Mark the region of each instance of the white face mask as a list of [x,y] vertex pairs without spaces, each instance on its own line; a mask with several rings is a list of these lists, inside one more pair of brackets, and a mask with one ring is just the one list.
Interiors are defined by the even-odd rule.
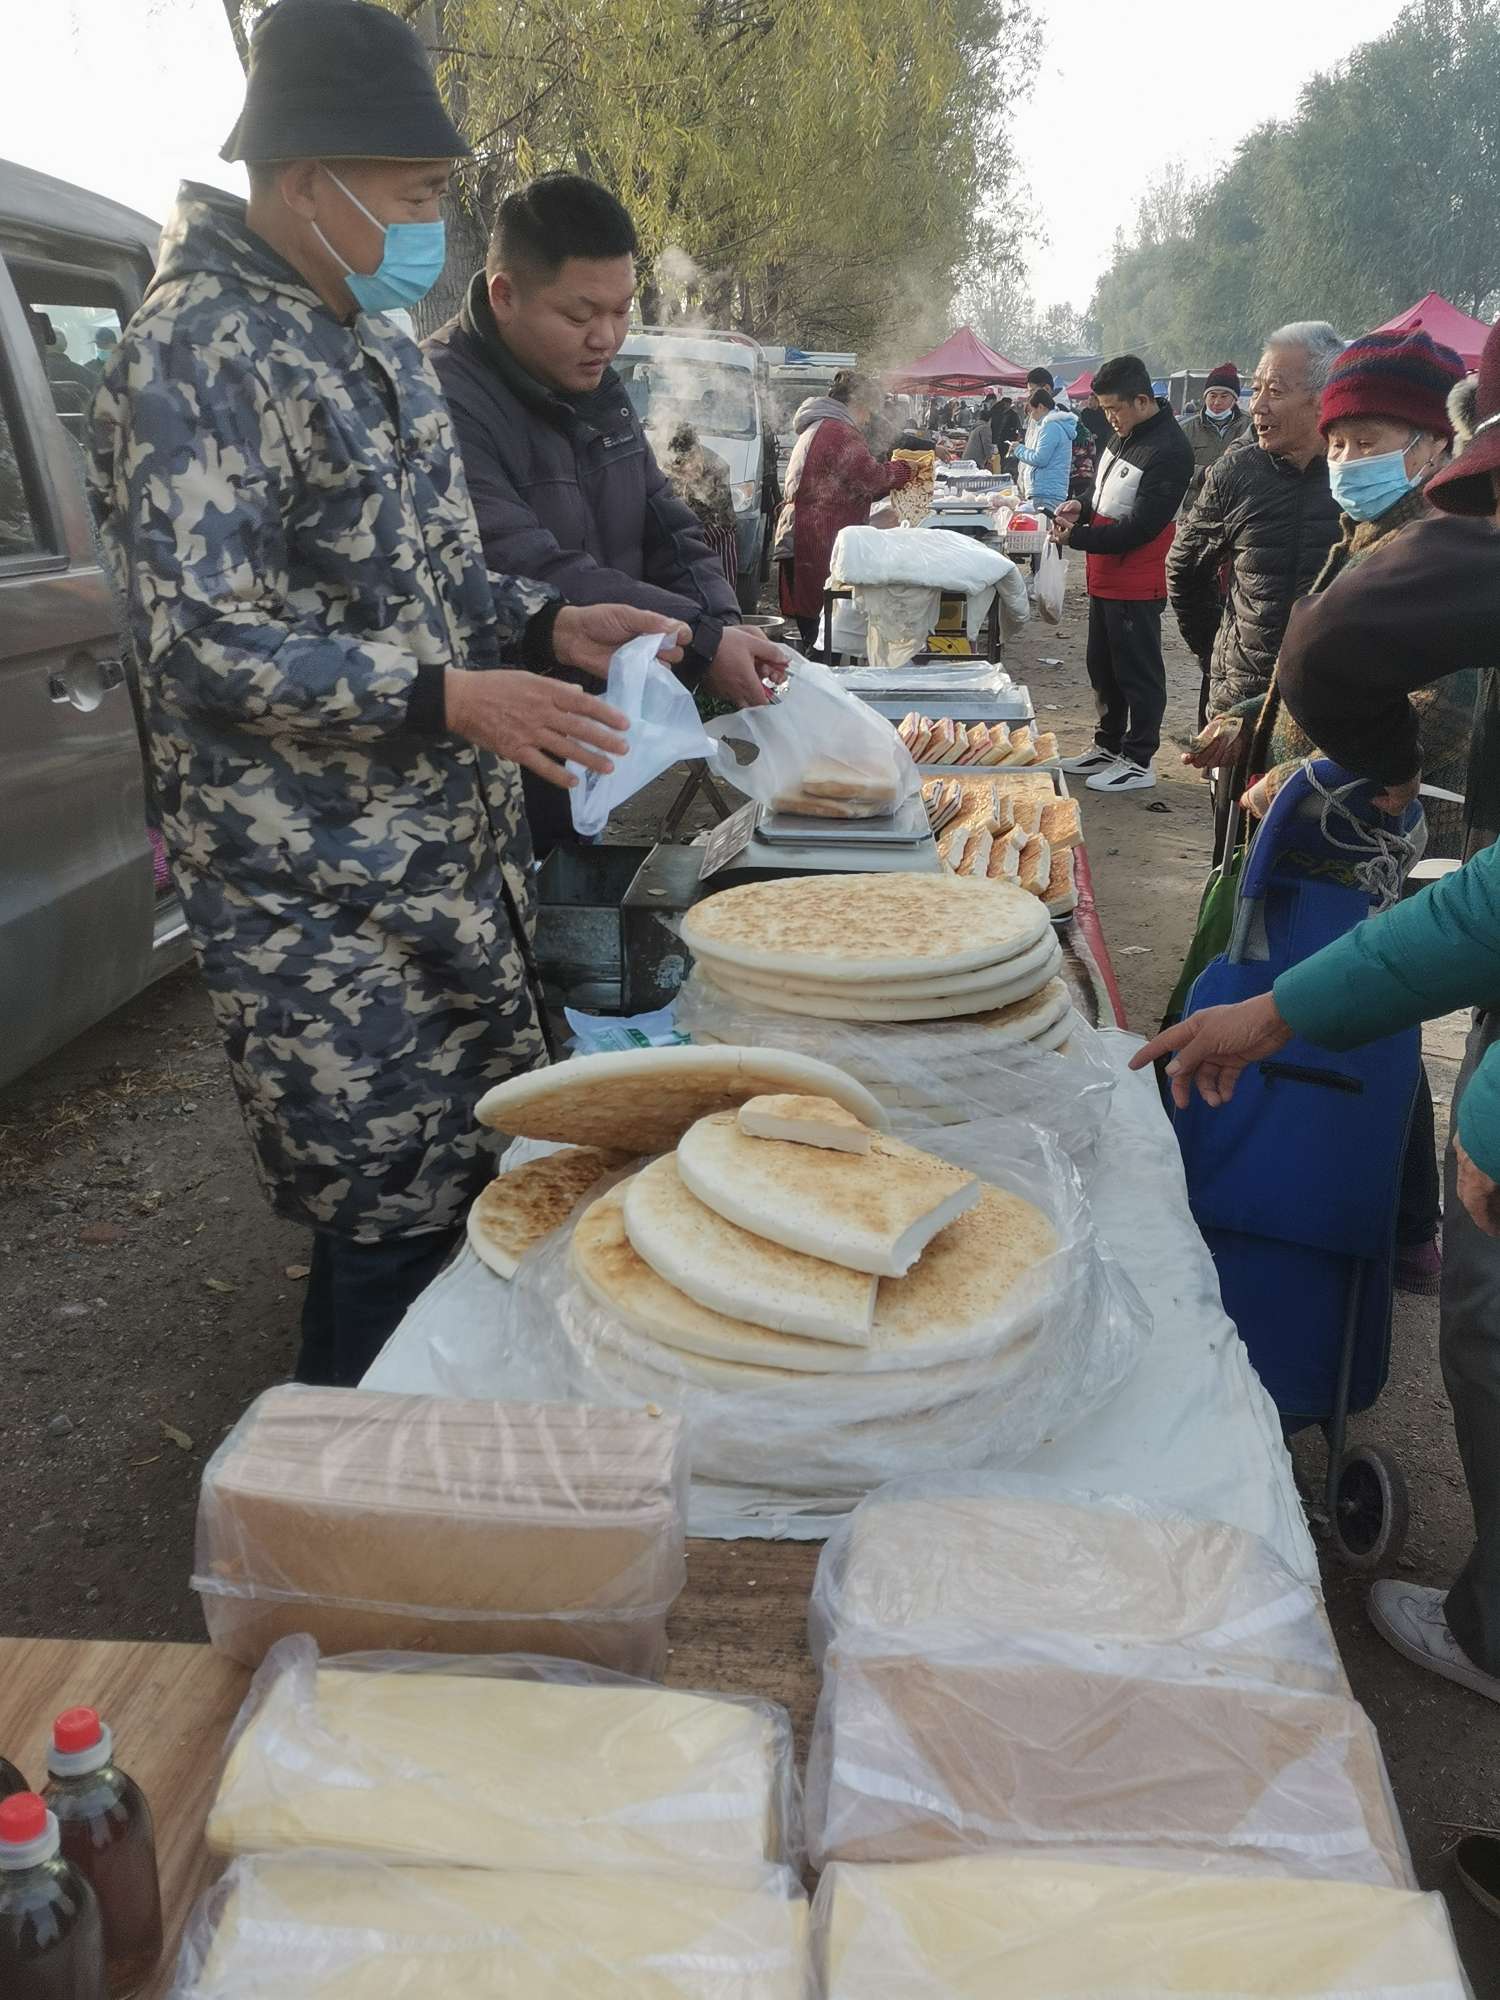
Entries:
[[1216,412],[1205,405],[1204,413],[1208,420],[1218,426],[1223,427],[1231,423],[1236,413],[1236,405],[1231,403],[1228,408],[1220,412]]

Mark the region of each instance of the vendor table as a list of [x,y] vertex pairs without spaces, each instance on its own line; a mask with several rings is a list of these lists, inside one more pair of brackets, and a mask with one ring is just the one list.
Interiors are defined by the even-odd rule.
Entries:
[[180,1933],[193,1902],[216,1871],[203,1842],[204,1823],[217,1784],[223,1741],[249,1686],[249,1671],[202,1645],[135,1642],[0,1639],[0,1746],[36,1788],[46,1784],[45,1749],[52,1718],[65,1707],[81,1705],[96,1707],[112,1726],[122,1765],[140,1783],[154,1811],[167,1949],[142,2000],[159,2000],[169,1989]]

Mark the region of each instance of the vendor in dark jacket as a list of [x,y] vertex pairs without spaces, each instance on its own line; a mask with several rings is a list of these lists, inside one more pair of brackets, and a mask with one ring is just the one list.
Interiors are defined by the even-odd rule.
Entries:
[[1099,717],[1093,748],[1063,762],[1062,769],[1085,775],[1088,789],[1112,794],[1155,787],[1153,764],[1166,702],[1165,668],[1161,646],[1161,619],[1167,596],[1165,568],[1176,516],[1194,468],[1193,453],[1167,403],[1155,397],[1148,369],[1138,357],[1128,354],[1107,360],[1094,376],[1093,389],[1114,436],[1100,459],[1090,499],[1070,501],[1056,511],[1053,538],[1085,552],[1090,610],[1086,663]]
[[[572,603],[614,602],[682,618],[693,634],[678,675],[739,707],[759,705],[785,670],[782,652],[741,622],[735,591],[693,514],[671,490],[611,364],[627,333],[636,284],[636,233],[628,213],[607,190],[579,176],[549,173],[501,203],[484,270],[475,274],[460,314],[425,343],[449,404],[489,567],[542,580]],[[566,799],[553,788],[526,781],[527,810],[538,855],[571,835]]]
[[[1172,605],[1184,641],[1198,658],[1206,680],[1203,719],[1228,713],[1268,689],[1292,604],[1312,586],[1340,532],[1340,511],[1330,491],[1324,438],[1319,427],[1322,392],[1344,344],[1327,322],[1296,322],[1271,333],[1254,374],[1250,415],[1254,441],[1231,446],[1209,469],[1197,500],[1179,528],[1166,572]],[[1229,592],[1223,594],[1219,577],[1227,566]]]

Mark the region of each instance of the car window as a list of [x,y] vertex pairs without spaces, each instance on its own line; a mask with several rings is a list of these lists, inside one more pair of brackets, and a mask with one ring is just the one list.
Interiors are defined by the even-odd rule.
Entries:
[[0,559],[37,554],[44,548],[44,542],[28,497],[12,427],[2,399],[0,401]]
[[668,433],[682,423],[691,423],[700,436],[752,438],[757,430],[754,378],[750,370],[656,352],[647,356],[620,355],[615,363],[631,403],[644,427],[652,433]]
[[55,406],[67,430],[80,443],[85,442],[86,416],[99,378],[121,331],[120,314],[101,280],[98,303],[64,303],[29,295],[24,283],[18,283],[29,326],[43,362]]

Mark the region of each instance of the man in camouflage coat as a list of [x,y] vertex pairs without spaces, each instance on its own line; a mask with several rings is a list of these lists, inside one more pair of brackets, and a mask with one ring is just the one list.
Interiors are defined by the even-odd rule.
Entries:
[[462,140],[445,115],[417,38],[392,15],[356,0],[284,0],[258,32],[244,115],[225,154],[251,162],[250,204],[188,184],[165,230],[156,278],[108,367],[94,411],[92,483],[107,555],[132,625],[164,834],[266,1188],[276,1210],[316,1231],[298,1374],[303,1380],[356,1381],[407,1304],[445,1258],[494,1159],[472,1108],[486,1087],[546,1059],[529,969],[530,859],[516,762],[563,783],[566,758],[607,770],[625,718],[572,685],[502,668],[502,656],[604,670],[612,646],[639,630],[674,631],[673,621],[612,607],[562,608],[549,587],[487,572],[446,408],[423,355],[381,312],[356,308],[411,241],[390,223],[431,223]]

